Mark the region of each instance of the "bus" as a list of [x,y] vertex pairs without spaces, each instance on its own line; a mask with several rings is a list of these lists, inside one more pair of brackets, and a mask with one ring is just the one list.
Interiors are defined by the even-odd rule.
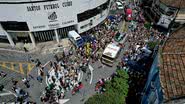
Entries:
[[110,66],[113,66],[115,60],[117,56],[120,51],[121,48],[114,43],[109,43],[111,44],[108,44],[103,53],[102,56],[101,60],[103,64]]

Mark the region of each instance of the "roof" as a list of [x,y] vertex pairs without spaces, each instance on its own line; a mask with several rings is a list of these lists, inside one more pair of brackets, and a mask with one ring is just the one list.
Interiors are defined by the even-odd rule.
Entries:
[[172,0],[160,0],[161,2],[169,6],[180,8],[178,7],[182,8],[185,8],[185,0],[174,0],[176,1]]
[[132,9],[126,9],[126,13],[128,14],[132,14]]
[[116,4],[118,5],[122,5],[121,2],[117,1]]
[[179,30],[173,33],[172,34],[166,42],[163,48],[161,56],[162,56],[161,58],[160,75],[160,80],[164,95],[164,100],[165,102],[169,102],[169,101],[181,98],[185,98],[185,27],[184,27]]
[[108,44],[103,53],[105,55],[109,56],[113,58],[115,58],[118,53],[120,49],[121,48],[117,46],[113,43],[109,44]]
[[76,41],[79,37],[80,39],[80,36],[76,31],[72,30],[73,31],[69,31],[69,33]]

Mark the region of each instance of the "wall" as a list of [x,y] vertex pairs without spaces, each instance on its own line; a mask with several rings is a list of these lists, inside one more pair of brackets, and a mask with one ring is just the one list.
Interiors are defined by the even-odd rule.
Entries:
[[51,30],[53,29],[65,27],[78,24],[77,23],[77,14],[96,7],[106,2],[108,0],[60,0],[56,1],[51,1],[34,3],[14,4],[1,4],[0,2],[0,21],[10,21],[27,22],[28,26],[30,31],[34,31]]
[[158,57],[157,54],[155,58],[152,66],[148,76],[148,79],[143,92],[143,96],[141,98],[141,104],[158,104],[162,103],[163,97],[162,91],[160,83],[159,73],[159,69],[157,65],[158,65]]
[[[78,27],[77,28],[79,33],[82,33],[94,27],[100,23],[104,20],[105,20],[108,15],[109,10],[107,9],[103,11],[102,12],[102,13],[95,16],[89,19],[82,22],[79,22]],[[84,28],[80,28],[83,26],[84,26]],[[92,24],[92,25],[89,24],[93,23]]]
[[2,27],[0,23],[0,36],[6,36],[6,32],[5,31]]
[[179,22],[180,24],[184,24],[185,22],[185,9],[180,9],[176,17],[175,22]]

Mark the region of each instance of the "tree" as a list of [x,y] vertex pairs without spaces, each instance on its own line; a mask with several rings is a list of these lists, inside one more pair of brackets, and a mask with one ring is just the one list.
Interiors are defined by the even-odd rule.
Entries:
[[147,44],[149,48],[149,49],[153,50],[156,46],[158,43],[158,41],[151,41],[147,43]]
[[121,104],[125,103],[125,99],[127,96],[129,86],[128,85],[128,75],[126,71],[120,70],[118,70],[117,69],[116,74],[111,81],[107,81],[105,84],[106,92],[102,94],[96,94],[89,98],[85,103],[86,104]]

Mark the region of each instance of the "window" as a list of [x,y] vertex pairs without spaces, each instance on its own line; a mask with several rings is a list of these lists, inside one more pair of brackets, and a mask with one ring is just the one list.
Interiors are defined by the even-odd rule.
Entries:
[[83,29],[89,26],[89,24],[86,24],[82,26],[81,25],[80,29]]
[[92,17],[93,17],[101,13],[103,9],[104,10],[107,9],[110,2],[110,0],[107,1],[107,2],[101,5],[96,8],[83,12],[84,13],[77,14],[78,22],[80,22],[91,18]]
[[105,55],[102,56],[102,57],[109,60],[114,60],[114,59]]
[[26,22],[20,22],[12,21],[9,21],[5,22],[1,22],[2,27],[6,30],[20,31],[29,31],[28,27]]

